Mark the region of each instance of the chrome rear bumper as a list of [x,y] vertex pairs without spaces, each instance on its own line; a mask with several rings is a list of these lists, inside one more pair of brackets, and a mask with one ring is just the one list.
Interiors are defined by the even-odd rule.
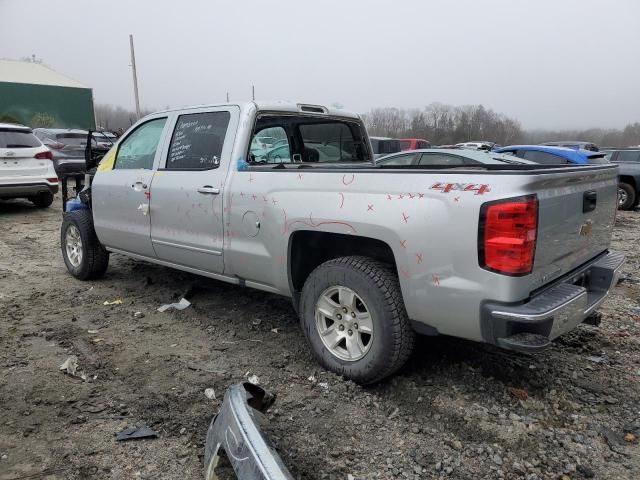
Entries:
[[548,288],[523,304],[511,305],[488,303],[483,306],[483,333],[485,340],[504,348],[523,351],[536,351],[546,348],[552,340],[574,328],[592,314],[606,298],[609,292],[618,282],[624,262],[624,255],[617,252],[610,252],[601,258],[571,274],[561,283]]

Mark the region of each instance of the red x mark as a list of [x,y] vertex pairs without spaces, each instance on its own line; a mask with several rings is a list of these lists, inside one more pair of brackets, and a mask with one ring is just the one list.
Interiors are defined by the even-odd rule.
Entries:
[[423,198],[425,194],[423,193],[418,193],[419,197],[419,198]]
[[274,198],[272,198],[272,202],[274,205],[277,204],[277,200]]
[[440,280],[438,276],[436,275],[432,275],[432,281],[434,285],[439,286],[440,284]]
[[403,199],[404,197],[403,193],[402,195],[401,193],[398,197],[398,199]]
[[242,191],[240,194],[241,197],[244,197],[245,195]]
[[423,259],[423,254],[421,253],[416,253],[416,260],[418,264],[422,263]]
[[373,211],[373,206],[372,204],[368,204],[368,211]]
[[392,198],[390,194],[387,194],[387,198],[388,200],[392,200]]
[[146,199],[149,200],[151,196],[151,192],[149,191],[145,191],[144,194]]
[[459,198],[461,197],[455,197],[454,200],[454,202],[459,202]]
[[411,193],[408,193],[409,197],[412,199],[416,196]]
[[402,248],[406,248],[406,244],[407,240],[405,239],[406,240],[402,240],[401,239],[400,244]]
[[249,182],[253,182],[254,180],[254,179],[250,173]]
[[253,200],[256,200],[257,198],[257,197],[254,193],[252,196]]
[[303,178],[303,174],[299,173],[298,175],[298,179],[301,180]]
[[407,215],[403,212],[402,214],[404,223],[408,223],[408,219],[411,217]]

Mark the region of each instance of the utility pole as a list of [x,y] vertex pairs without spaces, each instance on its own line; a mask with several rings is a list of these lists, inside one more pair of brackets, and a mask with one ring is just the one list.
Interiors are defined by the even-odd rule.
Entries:
[[255,88],[253,84],[252,87],[252,100],[255,101]]
[[130,43],[131,63],[133,78],[134,94],[135,100],[136,112],[137,120],[139,120],[141,115],[140,110],[138,88],[137,75],[136,68],[134,48],[133,37],[132,33],[129,36]]

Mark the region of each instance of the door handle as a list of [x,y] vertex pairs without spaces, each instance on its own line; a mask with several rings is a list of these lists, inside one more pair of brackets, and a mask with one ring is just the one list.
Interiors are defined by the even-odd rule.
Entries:
[[135,189],[133,190],[138,190],[142,189],[146,190],[148,186],[144,182],[140,181],[136,181],[135,183],[131,185],[131,188]]
[[209,185],[204,186],[197,189],[198,192],[204,194],[217,194],[221,193],[219,188],[215,188]]

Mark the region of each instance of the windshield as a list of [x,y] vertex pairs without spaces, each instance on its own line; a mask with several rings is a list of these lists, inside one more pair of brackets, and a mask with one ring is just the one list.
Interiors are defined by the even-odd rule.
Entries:
[[86,146],[87,134],[81,133],[60,133],[55,135],[56,140],[68,146],[79,146],[84,147]]

